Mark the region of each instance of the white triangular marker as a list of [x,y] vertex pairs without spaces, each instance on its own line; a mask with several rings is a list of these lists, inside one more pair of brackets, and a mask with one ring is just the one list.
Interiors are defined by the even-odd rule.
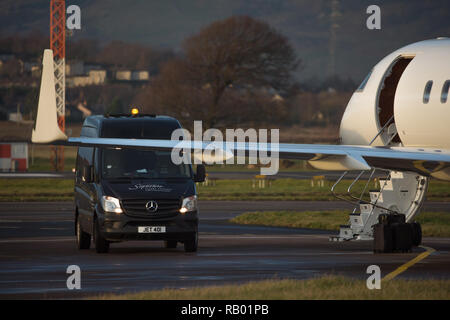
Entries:
[[57,118],[56,97],[54,75],[53,51],[47,48],[44,52],[41,84],[39,98],[35,127],[32,132],[32,143],[48,143],[61,140],[67,140],[67,136],[62,132],[58,125]]

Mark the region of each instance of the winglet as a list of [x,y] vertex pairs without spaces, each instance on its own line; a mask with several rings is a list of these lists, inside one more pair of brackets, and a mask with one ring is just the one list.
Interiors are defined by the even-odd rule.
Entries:
[[56,97],[55,88],[53,58],[53,51],[47,48],[44,52],[41,84],[36,121],[35,123],[35,127],[32,132],[32,143],[49,143],[62,140],[67,140],[67,136],[62,132],[58,125],[57,118]]

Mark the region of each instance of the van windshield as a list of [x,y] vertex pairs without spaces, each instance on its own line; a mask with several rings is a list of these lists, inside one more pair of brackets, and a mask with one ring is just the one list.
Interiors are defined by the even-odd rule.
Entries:
[[171,151],[147,151],[131,149],[118,149],[103,149],[102,154],[102,177],[107,179],[128,178],[158,179],[177,178],[192,178],[191,171],[189,164],[183,164],[177,165],[172,162],[171,157]]

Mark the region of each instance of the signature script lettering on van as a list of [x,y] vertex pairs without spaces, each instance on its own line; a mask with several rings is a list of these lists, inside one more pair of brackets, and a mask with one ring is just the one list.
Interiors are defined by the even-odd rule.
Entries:
[[128,188],[130,191],[137,190],[147,191],[166,192],[170,192],[173,190],[170,188],[165,187],[167,186],[156,184],[136,184]]

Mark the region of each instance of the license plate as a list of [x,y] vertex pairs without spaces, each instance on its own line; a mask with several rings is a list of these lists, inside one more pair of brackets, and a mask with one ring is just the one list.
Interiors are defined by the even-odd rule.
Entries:
[[141,226],[139,227],[138,228],[138,233],[165,233],[166,231],[166,227],[164,226]]

